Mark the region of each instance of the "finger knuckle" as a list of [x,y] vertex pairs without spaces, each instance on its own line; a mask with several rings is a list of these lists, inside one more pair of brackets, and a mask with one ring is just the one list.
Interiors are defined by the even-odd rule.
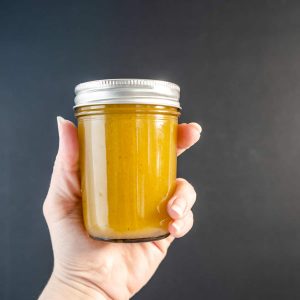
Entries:
[[186,225],[186,229],[185,227],[186,232],[189,232],[193,226],[194,222],[194,217],[192,212],[190,211],[187,218]]
[[198,198],[197,197],[197,193],[194,187],[192,185],[191,187],[191,193],[194,199]]
[[186,188],[191,189],[193,189],[193,187],[189,181],[183,178],[177,178],[177,181],[183,184]]
[[49,209],[46,200],[43,204],[42,209],[43,214],[45,218],[47,217]]
[[190,195],[193,199],[196,199],[197,195],[196,191],[192,184],[186,181],[186,189]]
[[175,180],[179,183],[185,183],[183,184],[188,183],[186,179],[182,178],[178,178]]
[[194,222],[194,215],[192,211],[189,212],[189,216],[191,224],[192,226]]

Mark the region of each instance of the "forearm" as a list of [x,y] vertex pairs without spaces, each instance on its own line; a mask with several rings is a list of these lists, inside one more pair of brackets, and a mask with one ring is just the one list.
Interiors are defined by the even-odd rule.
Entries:
[[65,282],[52,274],[46,286],[43,291],[38,300],[64,300],[68,299],[77,300],[105,300],[109,299],[105,295],[86,286],[75,282]]

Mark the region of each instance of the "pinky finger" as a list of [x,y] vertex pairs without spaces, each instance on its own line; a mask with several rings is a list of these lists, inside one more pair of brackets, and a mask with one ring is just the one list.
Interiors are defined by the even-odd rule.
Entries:
[[169,231],[172,236],[176,238],[178,238],[182,237],[188,233],[192,227],[193,225],[193,215],[192,211],[188,211],[190,212],[182,219],[179,219],[174,221],[169,224]]

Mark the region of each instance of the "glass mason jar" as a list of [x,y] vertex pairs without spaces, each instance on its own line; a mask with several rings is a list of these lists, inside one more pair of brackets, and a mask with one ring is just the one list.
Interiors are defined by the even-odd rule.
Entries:
[[170,219],[167,213],[167,203],[175,190],[176,168],[176,154],[178,117],[180,113],[179,96],[180,89],[177,85],[168,82],[153,80],[131,79],[112,79],[87,82],[77,85],[75,89],[75,112],[78,122],[78,132],[80,148],[80,163],[83,213],[85,227],[89,235],[95,239],[117,242],[142,242],[160,239],[169,236],[168,225]]

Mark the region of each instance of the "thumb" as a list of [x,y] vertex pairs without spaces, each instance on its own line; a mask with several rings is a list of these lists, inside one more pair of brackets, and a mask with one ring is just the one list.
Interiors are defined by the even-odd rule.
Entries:
[[70,121],[66,120],[58,115],[57,122],[59,138],[59,147],[54,166],[65,171],[70,172],[74,171],[77,172],[78,170],[79,150],[79,146],[77,134],[77,130],[74,124]]
[[58,151],[54,165],[49,190],[43,206],[44,214],[47,220],[57,220],[63,218],[78,206],[81,195],[79,175],[79,146],[76,126],[70,121],[66,120],[61,117],[57,117],[57,121],[59,137],[59,146]]

